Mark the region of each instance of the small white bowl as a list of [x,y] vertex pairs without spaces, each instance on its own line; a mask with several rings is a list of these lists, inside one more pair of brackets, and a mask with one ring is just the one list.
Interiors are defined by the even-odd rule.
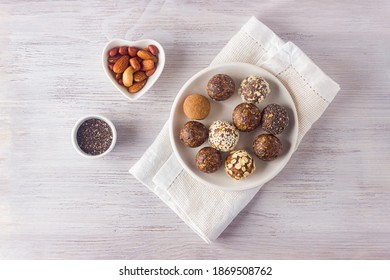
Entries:
[[[104,47],[102,55],[102,61],[104,70],[106,74],[109,79],[118,90],[126,97],[130,100],[135,100],[142,96],[146,92],[153,86],[160,76],[164,68],[165,64],[165,53],[163,48],[157,41],[150,39],[144,39],[136,41],[131,41],[120,39],[113,39]],[[108,61],[107,63],[108,55],[108,51],[115,47],[128,46],[128,47],[132,46],[143,49],[149,46],[147,45],[154,45],[159,49],[158,57],[158,61],[156,70],[154,74],[148,78],[148,80],[143,88],[139,92],[135,93],[129,93],[126,87],[120,85],[116,80],[113,74],[108,67]]]
[[[115,127],[113,123],[107,118],[101,115],[89,115],[79,119],[74,126],[72,130],[72,133],[71,138],[73,146],[78,153],[83,156],[87,158],[98,158],[103,156],[109,153],[114,147],[116,143],[117,137],[117,132]],[[86,153],[79,147],[77,139],[77,134],[78,130],[82,123],[90,119],[99,119],[107,123],[111,129],[112,133],[112,141],[110,146],[106,151],[101,154],[97,155],[91,155]]]

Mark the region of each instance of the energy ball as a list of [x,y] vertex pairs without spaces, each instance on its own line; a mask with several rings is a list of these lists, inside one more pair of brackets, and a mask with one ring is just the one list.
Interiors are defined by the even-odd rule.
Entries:
[[270,104],[264,108],[262,118],[262,128],[267,132],[276,135],[282,133],[289,123],[289,117],[285,108],[277,104]]
[[202,123],[195,121],[188,121],[183,127],[180,132],[180,139],[182,143],[188,147],[195,148],[193,147],[198,147],[204,143],[208,137],[208,130]]
[[238,150],[230,152],[225,161],[225,170],[228,175],[229,176],[234,179],[239,180],[240,180],[247,177],[252,174],[255,170],[256,169],[255,162],[251,156],[244,150]]
[[225,74],[217,74],[210,79],[207,85],[207,90],[208,94],[213,100],[217,101],[221,101],[225,100],[229,98],[234,94],[235,88],[235,84],[232,78],[229,76]]
[[211,147],[203,147],[197,154],[195,160],[196,165],[199,170],[206,173],[212,173],[218,170],[222,164],[222,157],[221,153],[217,150]]
[[183,110],[185,114],[189,119],[200,120],[205,119],[208,115],[210,111],[210,103],[208,99],[204,96],[199,94],[193,94],[188,96],[185,100],[183,104]]
[[237,144],[239,140],[239,132],[233,125],[226,121],[218,120],[213,122],[209,129],[209,142],[212,147],[217,149],[217,150],[225,152],[233,150]]
[[261,112],[259,108],[255,105],[251,103],[242,103],[238,105],[234,108],[233,115],[233,122],[237,129],[244,132],[249,132],[254,130],[260,125],[261,119]]
[[271,91],[268,83],[263,77],[253,76],[253,75],[244,79],[241,83],[238,90],[238,93],[241,97],[244,102],[258,104],[264,100]]
[[280,140],[275,136],[271,134],[261,134],[256,137],[253,144],[253,150],[256,156],[260,159],[266,161],[270,161],[275,159],[279,157],[282,153],[282,144]]

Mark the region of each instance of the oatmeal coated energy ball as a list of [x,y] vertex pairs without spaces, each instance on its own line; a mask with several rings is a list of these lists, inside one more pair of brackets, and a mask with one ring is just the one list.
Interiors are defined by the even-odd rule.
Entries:
[[210,145],[218,150],[225,152],[235,149],[234,148],[237,144],[239,140],[239,131],[233,125],[226,121],[218,120],[212,123],[209,129],[209,141]]
[[189,119],[200,120],[205,119],[208,115],[210,111],[210,103],[208,99],[204,96],[199,94],[193,94],[188,96],[185,100],[183,104],[183,110],[185,114]]
[[255,105],[251,103],[242,103],[238,105],[234,108],[233,115],[233,122],[237,129],[244,132],[249,132],[254,130],[260,125],[261,119],[261,112],[259,108]]
[[255,162],[251,156],[244,150],[235,150],[237,151],[232,151],[227,157],[225,161],[225,170],[228,175],[232,178],[236,180],[240,180],[245,178],[252,174],[255,170],[256,169]]
[[182,143],[188,147],[192,148],[201,146],[206,140],[208,137],[208,130],[202,123],[195,121],[188,121],[183,127],[180,132],[180,139]]
[[264,108],[262,116],[262,128],[267,132],[276,135],[282,133],[289,123],[289,117],[285,108],[277,104],[270,104]]
[[256,137],[253,144],[253,150],[256,156],[260,159],[266,161],[270,161],[275,159],[279,157],[282,153],[282,144],[280,140],[275,136],[271,134],[261,134]]
[[258,104],[264,100],[271,91],[268,83],[263,77],[253,76],[253,75],[244,79],[241,83],[238,90],[238,93],[241,97],[244,102]]
[[217,101],[221,101],[225,100],[229,98],[234,94],[235,88],[235,84],[232,78],[229,76],[225,74],[217,74],[210,79],[207,85],[207,90],[208,94],[213,100]]
[[222,164],[222,156],[220,152],[214,148],[210,147],[203,147],[197,154],[195,160],[196,165],[199,170],[206,173],[211,173],[215,172],[219,169]]

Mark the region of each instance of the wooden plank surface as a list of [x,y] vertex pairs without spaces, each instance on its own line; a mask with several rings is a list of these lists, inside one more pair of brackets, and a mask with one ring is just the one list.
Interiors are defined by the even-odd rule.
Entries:
[[[208,258],[225,259],[266,258],[295,259],[329,258],[334,259],[390,259],[390,114],[390,69],[390,52],[389,1],[284,1],[249,3],[245,1],[190,1],[81,1],[1,1],[0,7],[0,259],[201,259]],[[291,40],[305,51],[320,67],[340,84],[342,89],[323,116],[309,132],[285,169],[261,190],[214,244],[206,244],[154,195],[127,172],[154,139],[167,118],[175,95],[186,80],[209,63],[226,43],[253,14],[286,40]],[[160,79],[149,92],[135,103],[128,102],[108,81],[102,69],[100,56],[104,45],[111,38],[154,38],[163,45],[167,54],[166,67]],[[80,157],[71,147],[70,132],[76,120],[87,113],[100,113],[109,117],[117,127],[119,137],[117,145],[109,156],[96,160],[88,160]]]

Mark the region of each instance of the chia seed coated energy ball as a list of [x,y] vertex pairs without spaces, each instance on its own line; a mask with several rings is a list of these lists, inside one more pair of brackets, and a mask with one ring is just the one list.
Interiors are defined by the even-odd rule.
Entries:
[[236,180],[240,180],[245,178],[252,174],[255,170],[256,169],[255,162],[251,156],[244,150],[235,150],[237,151],[232,151],[227,157],[225,161],[225,170],[227,174],[227,175]]
[[256,156],[260,159],[264,161],[270,161],[275,159],[279,157],[282,153],[282,144],[280,140],[275,136],[271,134],[261,134],[256,137],[253,144],[253,150]]
[[207,139],[208,137],[208,130],[202,123],[195,121],[188,121],[183,127],[180,132],[180,139],[182,143],[188,147],[192,148],[201,146]]
[[208,94],[213,100],[217,101],[221,101],[225,100],[229,98],[234,94],[235,88],[235,84],[232,78],[229,76],[225,74],[217,74],[210,79],[207,85],[207,90]]
[[268,95],[271,91],[268,83],[263,77],[253,76],[253,75],[244,79],[241,83],[238,89],[238,93],[241,97],[244,102],[258,104],[264,100]]
[[220,151],[225,152],[233,150],[237,144],[239,140],[239,131],[233,125],[226,121],[218,120],[212,123],[209,129],[209,142],[212,147]]
[[259,108],[255,105],[251,103],[242,103],[238,105],[234,108],[233,115],[233,122],[236,127],[239,131],[248,132],[255,130],[260,124],[261,120],[261,112]]
[[222,156],[220,152],[214,148],[210,147],[205,147],[198,151],[198,152],[196,156],[195,161],[197,168],[201,171],[207,173],[211,173],[215,172],[219,169],[222,164]]
[[183,104],[183,110],[185,114],[189,119],[200,120],[205,119],[208,115],[210,111],[210,103],[208,99],[204,96],[199,94],[193,94],[188,96],[185,100]]
[[289,117],[286,109],[283,107],[277,104],[270,104],[264,108],[262,116],[262,128],[267,132],[276,135],[282,133],[289,123]]

